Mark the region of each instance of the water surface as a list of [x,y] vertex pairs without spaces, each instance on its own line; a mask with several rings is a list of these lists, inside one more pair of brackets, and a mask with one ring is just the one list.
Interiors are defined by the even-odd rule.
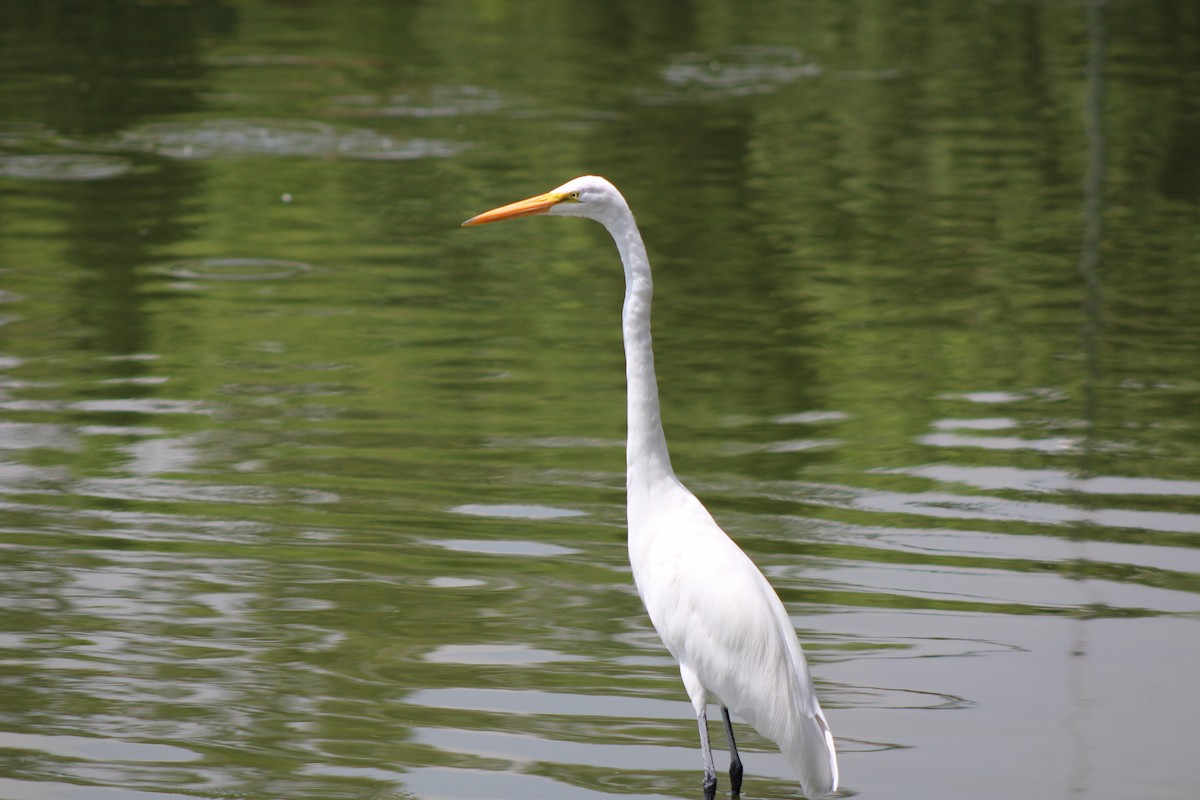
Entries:
[[[655,335],[666,428],[677,470],[778,588],[805,645],[841,754],[844,796],[903,798],[1191,798],[1200,779],[1194,665],[1200,658],[1200,278],[1199,19],[1188,3],[795,4],[427,4],[185,3],[93,6],[8,1],[0,4],[0,794],[12,800],[156,800],[170,798],[679,798],[699,795],[699,759],[690,704],[633,591],[624,548],[621,268],[602,228],[580,220],[533,220],[463,231],[465,217],[593,171],[614,179],[636,209],[656,270]],[[795,798],[800,790],[772,745],[741,727],[747,798]]]

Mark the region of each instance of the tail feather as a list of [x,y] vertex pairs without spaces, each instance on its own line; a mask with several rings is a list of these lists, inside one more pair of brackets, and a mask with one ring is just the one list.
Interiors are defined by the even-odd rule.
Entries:
[[833,735],[819,707],[814,715],[801,714],[787,736],[781,738],[777,743],[799,778],[804,794],[811,800],[816,800],[836,790],[838,786],[838,770]]

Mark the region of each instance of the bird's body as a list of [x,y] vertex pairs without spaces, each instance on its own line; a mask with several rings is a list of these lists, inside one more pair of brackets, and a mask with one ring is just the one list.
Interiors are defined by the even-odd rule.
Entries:
[[480,214],[463,224],[477,224],[533,214],[584,216],[601,222],[614,238],[625,269],[626,289],[622,320],[626,357],[628,405],[627,462],[627,503],[629,556],[636,587],[657,633],[680,666],[682,678],[698,718],[705,773],[705,797],[710,800],[715,796],[716,779],[707,732],[707,706],[710,699],[721,705],[731,754],[733,793],[739,792],[742,772],[726,709],[731,710],[763,735],[776,742],[797,773],[805,794],[813,800],[837,789],[838,773],[833,738],[816,697],[808,668],[785,607],[759,569],[716,523],[700,501],[679,481],[672,469],[661,421],[650,329],[652,278],[645,248],[628,205],[614,186],[603,178],[585,175],[546,194]]

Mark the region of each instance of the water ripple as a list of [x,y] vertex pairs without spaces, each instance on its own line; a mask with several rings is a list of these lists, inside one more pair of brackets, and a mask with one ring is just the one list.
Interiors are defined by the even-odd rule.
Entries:
[[42,735],[0,731],[0,748],[35,751],[60,757],[104,762],[121,761],[166,763],[193,761],[202,758],[199,754],[180,747],[161,744],[133,742],[107,738],[66,735]]
[[[129,790],[112,786],[92,785],[44,780],[22,780],[0,777],[0,793],[8,800],[45,800],[50,797],[59,800],[127,800],[132,796]],[[196,800],[194,795],[169,792],[149,791],[140,788],[135,794],[137,800]]]
[[302,262],[262,258],[202,258],[175,261],[156,267],[158,271],[177,278],[188,280],[215,281],[267,281],[291,278],[310,271],[312,266]]
[[588,660],[581,656],[561,653],[524,645],[510,644],[495,644],[493,645],[443,645],[425,656],[426,661],[441,663],[479,665],[501,665],[510,666],[572,661],[583,661]]
[[421,90],[408,91],[394,94],[382,100],[372,95],[348,96],[338,97],[335,101],[338,105],[357,113],[388,117],[403,117],[434,118],[489,113],[503,109],[505,102],[501,94],[495,91],[471,85],[453,86],[438,85]]
[[196,159],[260,156],[294,156],[380,160],[400,160],[451,157],[461,152],[466,145],[443,140],[416,138],[398,138],[367,129],[342,130],[321,122],[296,120],[272,120],[219,119],[184,123],[152,123],[129,129],[112,141],[99,145],[109,149],[151,152],[167,158]]
[[1200,514],[1126,509],[1080,508],[1054,503],[1009,500],[996,498],[964,496],[935,492],[915,493],[873,492],[864,494],[854,500],[852,506],[877,512],[915,514],[927,517],[1017,521],[1054,525],[1087,523],[1104,527],[1192,533],[1200,531]]
[[461,552],[501,555],[532,556],[542,557],[566,555],[577,553],[574,549],[536,541],[486,540],[429,540],[425,543]]
[[755,46],[731,46],[707,51],[687,53],[674,56],[660,73],[667,90],[646,95],[643,100],[650,103],[665,103],[687,99],[704,99],[709,100],[767,93],[796,80],[820,75],[823,71],[817,64],[807,61],[801,51],[787,47]]
[[584,516],[588,512],[572,509],[558,508],[533,504],[499,504],[495,505],[481,504],[466,504],[449,508],[450,512],[474,516],[511,518],[524,519],[549,519]]
[[0,122],[0,145],[7,146],[22,146],[51,139],[54,135],[54,131],[42,122],[6,120]]
[[193,414],[206,416],[213,413],[206,404],[194,401],[157,398],[113,398],[109,399],[72,401],[50,400],[0,400],[0,409],[15,411],[54,411],[71,410],[88,412],[149,414]]
[[62,155],[48,155],[0,156],[0,177],[29,180],[44,181],[72,182],[105,180],[127,174],[132,168],[132,164],[126,159],[114,156],[81,154],[66,154]]
[[916,437],[918,442],[930,446],[948,448],[982,448],[994,450],[1033,450],[1045,453],[1077,453],[1082,440],[1074,437],[1053,437],[1041,439],[1029,439],[1017,437],[993,437],[969,436],[944,433],[936,433]]
[[234,503],[263,505],[277,503],[323,504],[336,502],[338,498],[333,492],[296,489],[279,489],[262,486],[205,485],[194,481],[139,478],[99,478],[80,481],[72,489],[80,495],[130,500]]
[[1016,490],[1042,493],[1067,492],[1103,495],[1146,495],[1168,497],[1200,497],[1200,481],[1160,478],[1144,478],[1113,476],[1080,476],[1064,470],[1031,470],[1012,467],[979,467],[952,465],[947,464],[895,469],[889,472],[907,474],[948,483],[963,483],[987,490]]

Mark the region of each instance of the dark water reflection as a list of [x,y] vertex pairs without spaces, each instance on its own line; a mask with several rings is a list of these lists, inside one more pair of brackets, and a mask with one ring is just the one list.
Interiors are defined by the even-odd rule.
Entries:
[[[780,589],[806,645],[843,757],[845,795],[900,797],[1192,797],[1199,712],[1190,674],[1200,654],[1200,441],[1197,92],[1200,18],[1189,3],[795,4],[463,5],[188,3],[86,5],[0,1],[0,797],[14,799],[695,797],[699,763],[689,705],[631,587],[624,547],[620,269],[600,227],[549,219],[463,232],[462,218],[589,171],[609,175],[634,203],[656,266],[656,340],[666,423],[678,469]],[[783,757],[746,730],[747,797],[798,797]]]

